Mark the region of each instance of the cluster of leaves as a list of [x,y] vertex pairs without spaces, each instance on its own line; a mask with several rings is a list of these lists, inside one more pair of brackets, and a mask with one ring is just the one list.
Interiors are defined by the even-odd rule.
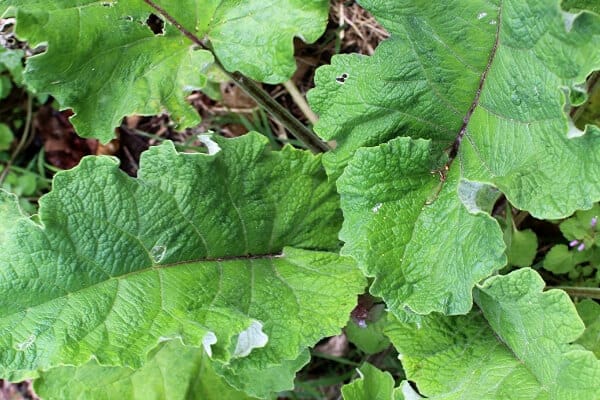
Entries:
[[[0,162],[8,167],[0,167],[0,188],[16,194],[20,197],[21,206],[30,211],[34,211],[35,207],[29,201],[23,200],[30,196],[35,197],[50,186],[48,180],[44,178],[42,158],[38,157],[23,168],[12,165],[15,154],[14,150],[20,146],[16,144],[14,129],[30,129],[27,125],[31,123],[27,116],[25,118],[15,115],[19,111],[9,105],[3,108],[3,113],[10,115],[11,125],[0,121]],[[26,52],[17,46],[17,42],[11,30],[13,21],[9,19],[0,26],[0,67],[0,101],[7,99],[15,88],[23,88],[24,84],[23,71],[23,62]]]
[[[324,139],[337,141],[336,149],[317,156],[290,147],[270,152],[265,138],[256,133],[232,140],[202,137],[209,154],[180,154],[169,141],[144,153],[137,179],[124,175],[111,157],[86,157],[77,168],[56,175],[52,191],[41,199],[38,215],[26,216],[12,195],[0,194],[0,376],[10,380],[36,378],[36,390],[46,398],[266,398],[293,386],[294,373],[310,360],[306,349],[324,337],[338,333],[365,288],[386,303],[371,310],[366,332],[350,323],[346,334],[367,352],[379,351],[391,342],[400,354],[407,380],[395,387],[391,376],[366,363],[360,369],[360,378],[342,389],[346,399],[456,398],[593,399],[600,393],[599,329],[600,307],[591,300],[574,305],[565,291],[544,290],[545,282],[531,265],[531,233],[516,231],[509,218],[501,223],[491,214],[499,199],[540,219],[561,219],[583,209],[560,227],[581,256],[557,261],[558,246],[548,254],[543,267],[554,272],[587,275],[597,266],[596,216],[600,199],[600,130],[592,124],[577,129],[564,111],[585,101],[585,79],[600,67],[600,16],[596,13],[563,11],[558,0],[360,1],[392,35],[371,56],[339,55],[318,71],[308,99],[320,118],[314,129]],[[185,100],[185,93],[206,86],[211,70],[221,67],[270,84],[288,79],[294,69],[292,38],[315,41],[326,26],[327,0],[243,1],[162,0],[157,4],[173,18],[149,26],[152,1],[61,0],[53,2],[10,0],[0,3],[0,13],[17,17],[17,35],[34,46],[46,42],[48,51],[28,59],[23,80],[34,93],[53,95],[62,107],[74,109],[73,124],[81,135],[107,141],[125,114],[152,115],[167,109],[182,128],[198,123],[198,117]],[[523,267],[503,275],[506,265]]]

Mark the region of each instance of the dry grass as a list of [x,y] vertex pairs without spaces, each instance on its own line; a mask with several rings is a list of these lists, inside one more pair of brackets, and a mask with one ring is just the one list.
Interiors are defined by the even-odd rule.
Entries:
[[365,54],[372,55],[374,50],[381,41],[389,37],[389,33],[377,22],[373,16],[358,5],[355,1],[341,0],[332,0],[330,10],[330,19],[340,27],[341,52],[344,53],[350,49]]

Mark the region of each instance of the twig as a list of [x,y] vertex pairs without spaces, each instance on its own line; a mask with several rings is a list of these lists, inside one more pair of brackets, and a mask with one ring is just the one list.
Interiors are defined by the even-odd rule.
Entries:
[[32,119],[32,115],[33,99],[32,95],[28,93],[27,108],[26,120],[22,136],[17,146],[12,154],[10,159],[0,175],[0,185],[2,185],[14,163],[17,157],[22,150],[28,140],[31,128]]
[[552,287],[547,287],[547,289],[558,289],[562,290],[566,292],[573,297],[583,297],[596,299],[600,299],[600,288],[586,287],[581,287],[559,286]]
[[280,121],[294,136],[306,145],[309,149],[315,153],[319,153],[329,151],[330,147],[324,142],[310,129],[305,126],[288,111],[282,106],[271,98],[267,92],[250,79],[238,72],[228,72],[222,65],[210,47],[197,36],[185,28],[166,11],[151,0],[143,0],[146,3],[160,14],[168,21],[176,27],[180,32],[194,43],[203,49],[211,52],[214,56],[215,64],[219,67],[258,104],[276,119]]
[[307,119],[313,124],[315,124],[318,118],[316,114],[313,112],[303,96],[300,92],[297,87],[291,79],[283,83],[283,85],[287,90],[295,103],[300,109]]

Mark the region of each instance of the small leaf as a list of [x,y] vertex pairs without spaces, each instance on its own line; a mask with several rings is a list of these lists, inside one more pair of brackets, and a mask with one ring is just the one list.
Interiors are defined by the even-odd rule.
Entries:
[[537,236],[533,230],[529,229],[520,231],[513,227],[509,228],[511,230],[510,241],[507,245],[507,250],[508,264],[511,265],[521,267],[526,267],[531,266],[535,258],[538,245]]
[[580,240],[592,236],[592,233],[596,231],[597,223],[593,223],[594,219],[597,221],[600,216],[600,204],[595,204],[591,209],[578,211],[571,217],[562,222],[559,226],[562,233],[569,241],[578,239]]
[[343,386],[341,390],[344,400],[391,400],[393,395],[394,387],[394,381],[391,375],[387,372],[381,371],[369,363],[365,363],[357,370],[361,378],[355,380],[350,383]]
[[577,263],[574,257],[574,252],[569,250],[569,248],[565,245],[560,244],[552,247],[545,257],[543,264],[544,269],[552,272],[557,274],[561,274],[570,272],[574,268]]
[[0,151],[2,151],[10,149],[10,147],[14,139],[14,136],[11,130],[6,124],[2,123],[0,123]]
[[359,326],[355,321],[351,319],[346,326],[345,331],[347,338],[351,342],[360,350],[368,354],[374,354],[385,350],[390,344],[389,339],[385,336],[383,332],[387,324],[387,311],[381,309],[382,307],[376,306],[369,313],[369,319],[365,322],[366,326]]

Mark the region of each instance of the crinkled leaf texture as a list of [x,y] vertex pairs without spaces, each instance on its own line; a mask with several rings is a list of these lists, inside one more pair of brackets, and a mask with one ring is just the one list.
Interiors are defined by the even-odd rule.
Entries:
[[346,243],[342,252],[356,258],[367,275],[377,277],[369,290],[375,295],[383,297],[389,309],[398,314],[407,309],[422,314],[439,311],[449,314],[465,314],[472,306],[471,290],[473,286],[506,263],[502,233],[496,220],[486,213],[476,210],[476,200],[472,201],[474,210],[470,212],[461,201],[460,193],[470,194],[470,198],[477,198],[477,191],[487,191],[486,187],[475,188],[468,182],[461,181],[456,170],[451,170],[446,182],[432,204],[426,205],[440,186],[439,176],[431,173],[432,158],[431,142],[422,139],[398,138],[378,147],[359,149],[338,182],[345,218],[340,236]]
[[[221,150],[214,154],[178,154],[170,141],[143,154],[138,180],[122,174],[114,160],[107,157],[87,157],[75,169],[57,174],[52,192],[40,199],[40,225],[25,217],[11,220],[0,247],[0,377],[18,379],[60,364],[82,365],[94,357],[100,364],[138,368],[143,364],[149,351],[161,341],[180,340],[187,345],[206,348],[225,375],[254,376],[254,381],[244,382],[247,393],[266,393],[260,373],[298,359],[305,348],[325,336],[339,333],[366,282],[352,261],[329,251],[338,249],[337,231],[340,221],[337,195],[321,168],[320,157],[286,147],[280,153],[267,150],[267,139],[254,133],[233,140],[215,139]],[[239,336],[252,346],[249,354],[236,352]],[[302,357],[302,362],[291,363],[298,368],[309,359]],[[259,330],[269,338],[265,346]],[[294,373],[288,365],[289,383]]]
[[[27,84],[36,91],[53,94],[63,108],[72,108],[75,113],[71,120],[80,135],[108,141],[114,137],[114,129],[127,114],[154,115],[166,110],[181,127],[189,127],[199,123],[199,116],[186,101],[185,94],[206,84],[206,73],[213,60],[211,52],[198,49],[173,26],[166,22],[162,33],[155,34],[146,23],[152,9],[141,0],[100,1],[82,0],[37,1],[9,0],[0,6],[0,13],[10,6],[17,9],[17,35],[33,44],[47,43],[49,49],[45,53],[29,59],[25,76]],[[157,2],[185,27],[201,38],[208,39],[225,68],[231,71],[239,71],[259,81],[275,83],[289,79],[296,67],[293,55],[293,37],[298,36],[307,41],[315,41],[326,27],[328,4],[327,0],[298,0],[270,1],[268,5],[262,0],[184,0],[164,0]]]
[[561,218],[600,200],[600,136],[592,130],[581,132],[571,126],[565,113],[566,89],[576,90],[590,72],[600,67],[600,16],[584,12],[571,19],[564,17],[557,0],[449,1],[442,2],[362,0],[361,4],[375,15],[392,36],[381,44],[372,57],[349,55],[334,56],[331,65],[318,69],[315,88],[308,97],[321,118],[314,129],[325,138],[338,141],[336,150],[323,158],[330,174],[338,178],[346,168],[338,183],[345,219],[341,238],[346,242],[343,253],[355,257],[367,275],[376,277],[372,293],[382,296],[397,316],[407,309],[423,314],[433,311],[464,315],[471,307],[471,286],[505,265],[501,228],[487,215],[496,196],[503,193],[512,204],[540,218]]
[[507,275],[490,278],[476,290],[477,302],[482,311],[473,311],[465,316],[450,317],[433,314],[423,318],[419,324],[395,322],[390,324],[387,333],[398,350],[408,378],[416,383],[420,393],[432,399],[551,399],[562,400],[595,399],[600,391],[600,363],[591,352],[571,343],[583,332],[584,327],[566,293],[558,290],[543,292],[544,282],[534,270],[525,268]]
[[94,360],[80,367],[57,367],[45,372],[34,382],[36,392],[42,399],[83,399],[106,400],[121,399],[146,400],[248,400],[252,398],[230,387],[214,371],[211,361],[201,349],[183,346],[176,341],[170,341],[161,344],[144,365],[138,370],[122,367],[100,366]]

